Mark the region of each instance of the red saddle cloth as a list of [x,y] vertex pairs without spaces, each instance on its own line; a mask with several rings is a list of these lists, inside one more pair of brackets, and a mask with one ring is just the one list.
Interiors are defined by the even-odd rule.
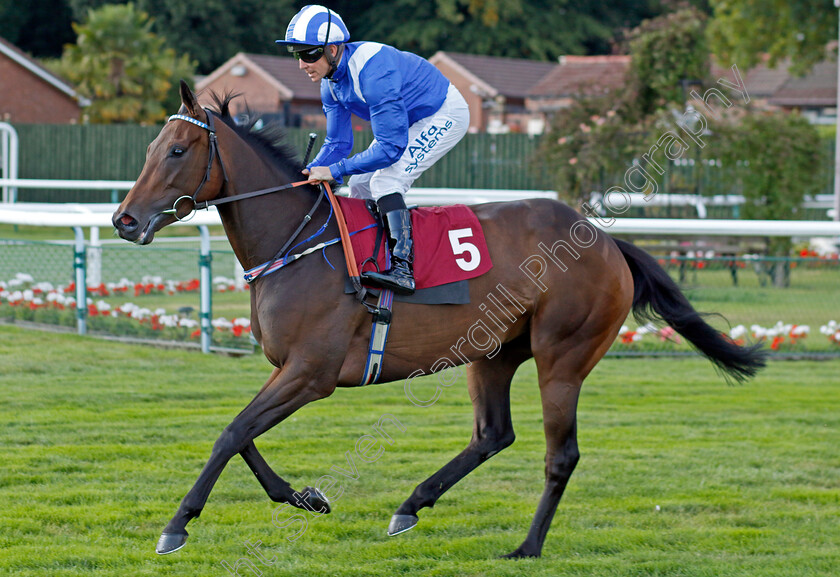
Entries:
[[[480,223],[471,209],[464,205],[451,205],[444,207],[422,207],[411,210],[414,245],[414,270],[416,289],[422,289],[477,277],[492,269],[492,263]],[[376,269],[371,262],[362,265],[363,261],[373,255],[377,233],[376,227],[352,234],[374,223],[374,219],[363,200],[338,196],[338,200],[347,225],[360,273]],[[384,233],[377,256],[380,271],[388,269],[386,262],[388,251]]]

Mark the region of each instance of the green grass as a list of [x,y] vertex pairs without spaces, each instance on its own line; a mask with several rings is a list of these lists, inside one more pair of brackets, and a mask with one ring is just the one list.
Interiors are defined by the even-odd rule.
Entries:
[[830,268],[814,269],[799,267],[792,271],[790,287],[784,288],[759,285],[759,276],[750,270],[739,271],[739,287],[733,287],[728,271],[718,270],[690,273],[682,287],[697,310],[720,313],[725,316],[731,325],[744,324],[748,327],[753,323],[768,327],[781,320],[787,323],[810,325],[815,338],[822,338],[818,333],[819,327],[831,319],[840,320],[840,293],[836,290],[840,279],[840,267],[834,266]]
[[523,575],[831,576],[840,564],[840,458],[836,448],[840,424],[837,362],[772,363],[755,381],[741,387],[726,386],[704,360],[608,360],[599,365],[585,384],[579,408],[579,440],[583,456],[558,510],[541,559],[515,562],[496,560],[523,540],[542,488],[544,444],[533,364],[525,365],[516,376],[512,392],[517,441],[450,490],[433,509],[422,510],[417,529],[392,539],[385,535],[388,519],[415,486],[463,448],[471,433],[471,405],[463,382],[447,389],[435,406],[418,408],[407,400],[400,384],[337,391],[332,397],[304,408],[257,441],[275,469],[298,489],[346,462],[345,455],[384,413],[394,414],[406,427],[376,463],[358,463],[359,480],[342,480],[343,493],[328,516],[310,519],[306,532],[293,544],[286,540],[294,528],[279,529],[271,523],[274,507],[239,457],[224,471],[200,519],[191,522],[188,547],[165,558],[154,554],[155,540],[202,467],[218,434],[261,386],[270,368],[260,356],[235,359],[124,345],[0,326],[0,388],[2,395],[0,494],[0,572],[23,576],[229,575],[220,562],[234,563],[249,554],[244,543],[258,541],[271,566],[258,565],[265,576],[367,575],[492,576]]

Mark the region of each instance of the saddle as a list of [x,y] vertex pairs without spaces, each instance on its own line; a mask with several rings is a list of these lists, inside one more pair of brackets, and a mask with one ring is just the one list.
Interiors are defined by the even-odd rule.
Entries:
[[[469,304],[468,279],[479,276],[492,269],[492,263],[480,223],[471,209],[464,205],[454,205],[446,207],[423,207],[410,210],[415,246],[415,260],[413,264],[416,289],[413,295],[397,295],[398,299],[410,302],[430,304]],[[336,212],[343,215],[351,247],[346,256],[355,260],[355,267],[348,265],[349,274],[360,274],[367,270],[388,270],[389,251],[385,245],[384,226],[373,202],[344,197],[334,197],[339,208]],[[391,320],[391,308],[395,296],[392,291],[367,287],[361,292],[362,298],[369,293],[378,296],[376,306],[363,302],[373,315],[367,360],[360,386],[376,382],[380,374]],[[358,276],[352,284],[348,275],[345,292],[359,294]]]
[[[396,296],[397,300],[429,304],[465,304],[469,302],[467,280],[477,277],[491,270],[492,262],[481,225],[473,211],[465,205],[452,205],[444,207],[419,207],[411,210],[415,258],[413,265],[416,288],[416,295]],[[374,203],[347,197],[336,197],[346,222],[357,266],[360,273],[371,270],[386,270],[390,267],[389,256],[380,218],[376,211]],[[466,289],[466,301],[462,293]]]

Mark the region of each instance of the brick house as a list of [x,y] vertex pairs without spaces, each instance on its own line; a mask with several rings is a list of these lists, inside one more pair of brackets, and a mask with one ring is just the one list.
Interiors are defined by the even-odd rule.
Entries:
[[75,123],[80,120],[82,107],[88,105],[89,101],[81,96],[66,82],[46,69],[6,40],[0,37],[0,120],[12,123],[33,123],[52,124]]
[[531,113],[541,115],[547,120],[559,110],[569,107],[577,99],[583,96],[590,97],[605,95],[614,90],[620,89],[625,83],[625,77],[630,65],[630,56],[622,55],[611,55],[607,56],[561,56],[558,64],[553,66],[552,70],[533,86],[528,95],[526,107]]
[[[784,80],[772,94],[767,99],[767,105],[788,110],[797,110],[812,123],[834,125],[837,121],[837,110],[838,66],[836,61],[823,61],[815,65],[805,76],[799,77],[784,75]],[[749,74],[745,81],[747,88],[751,88]],[[782,70],[786,69],[786,62],[777,66]]]
[[[286,126],[320,129],[325,129],[326,122],[321,103],[319,83],[313,83],[299,67],[298,61],[290,56],[281,56],[238,53],[196,84],[200,101],[204,106],[210,103],[208,92],[220,94],[231,92],[241,94],[231,103],[231,112],[235,115],[244,115],[249,112],[280,121]],[[353,116],[353,123],[357,128],[369,125]]]
[[[738,71],[742,78],[749,94],[751,105],[762,109],[768,109],[779,108],[769,103],[773,96],[792,78],[787,70],[790,64],[789,60],[780,62],[773,68],[769,68],[765,63],[768,58],[764,58],[764,62],[746,71],[739,69]],[[729,68],[713,63],[711,67],[710,80],[715,83],[718,79],[725,79],[732,83],[736,82],[735,73]],[[836,83],[836,65],[835,67],[835,85]]]
[[526,110],[526,100],[533,86],[554,69],[556,63],[521,59],[454,53],[440,51],[428,60],[437,67],[463,95],[470,108],[470,132],[519,132],[538,133],[542,131],[538,116]]
[[[541,135],[552,116],[581,97],[602,95],[625,86],[630,57],[626,55],[591,56],[561,56],[558,63],[446,52],[440,51],[429,59],[462,93],[470,108],[470,132],[516,132]],[[198,91],[235,92],[244,95],[233,103],[233,113],[245,114],[247,108],[254,112],[274,115],[287,125],[319,129],[325,128],[325,119],[321,108],[319,85],[308,80],[293,57],[239,53],[197,84]],[[751,105],[763,109],[799,110],[814,123],[834,123],[837,69],[834,62],[822,62],[803,78],[792,77],[787,71],[787,63],[782,62],[774,69],[761,64],[747,71],[740,71],[751,97]],[[711,80],[724,77],[734,82],[732,71],[713,64],[710,73]],[[369,124],[353,116],[355,128],[367,128]],[[210,102],[206,95],[199,99],[205,104]]]

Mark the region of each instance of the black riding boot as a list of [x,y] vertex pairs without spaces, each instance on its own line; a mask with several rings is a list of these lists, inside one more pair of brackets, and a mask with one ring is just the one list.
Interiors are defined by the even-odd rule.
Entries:
[[[378,203],[380,209],[392,209],[384,212],[389,238],[389,246],[391,253],[391,268],[383,272],[367,272],[362,275],[363,280],[372,285],[392,290],[395,294],[408,295],[413,294],[415,290],[415,284],[413,276],[413,243],[410,211],[406,208],[401,195],[393,194],[385,197]],[[400,202],[395,202],[393,197],[397,197]],[[390,202],[381,202],[387,198]],[[400,208],[394,208],[395,203],[398,207],[401,203]]]

